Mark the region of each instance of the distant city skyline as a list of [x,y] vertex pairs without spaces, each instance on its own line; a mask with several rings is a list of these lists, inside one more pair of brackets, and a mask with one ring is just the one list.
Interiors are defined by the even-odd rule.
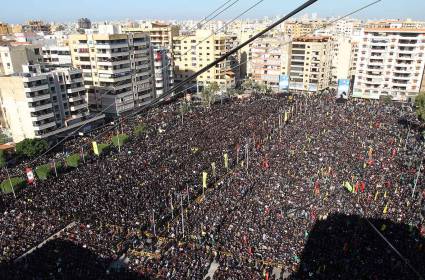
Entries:
[[[211,0],[207,1],[183,0],[178,1],[172,0],[164,0],[159,3],[152,1],[122,0],[113,4],[107,1],[93,0],[55,1],[51,0],[26,0],[24,5],[18,1],[10,1],[0,9],[0,22],[15,24],[23,23],[30,19],[39,19],[49,22],[71,22],[83,17],[87,17],[93,21],[130,20],[156,19],[161,20],[200,20],[226,2],[226,0]],[[409,0],[405,1],[383,0],[383,1],[351,17],[362,19],[403,19],[410,18],[414,20],[425,20],[425,0]],[[310,14],[315,13],[320,17],[330,17],[341,16],[374,1],[371,0],[345,0],[343,5],[337,5],[335,0],[320,0],[314,5],[297,15],[298,18],[306,13]],[[300,0],[292,1],[288,5],[288,1],[272,0],[265,0],[242,18],[258,19],[285,14],[305,1]],[[226,20],[233,18],[259,0],[239,0],[237,3],[216,18]]]

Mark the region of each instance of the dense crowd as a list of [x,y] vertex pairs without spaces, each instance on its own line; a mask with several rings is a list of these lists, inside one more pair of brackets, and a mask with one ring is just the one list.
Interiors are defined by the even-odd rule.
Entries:
[[[371,277],[368,269],[347,269],[360,264],[377,268],[373,277],[414,279],[415,275],[393,250],[376,245],[383,240],[371,238],[370,226],[374,225],[400,247],[406,237],[396,225],[408,225],[414,242],[399,249],[420,272],[424,275],[425,243],[423,176],[418,176],[416,193],[412,193],[423,154],[422,140],[410,113],[399,106],[367,101],[335,102],[333,95],[324,94],[319,96],[288,98],[255,98],[240,103],[230,102],[207,110],[193,107],[182,119],[177,105],[169,105],[150,111],[148,115],[123,125],[123,130],[132,136],[131,141],[122,147],[120,153],[114,150],[100,157],[89,155],[83,165],[60,176],[27,188],[17,194],[17,198],[2,196],[0,205],[3,214],[0,220],[1,278],[63,278],[65,273],[74,273],[77,278],[85,273],[92,279],[114,277],[110,265],[125,253],[130,271],[149,279],[201,279],[205,276],[217,279],[278,279],[290,274],[295,278],[326,279],[326,275],[345,280],[348,274],[357,279]],[[61,232],[39,250],[13,265],[14,259],[63,228]],[[359,250],[360,245],[370,252],[383,251],[368,263],[349,254]],[[147,124],[148,130],[141,136],[133,135],[133,127],[141,122]],[[320,251],[315,249],[322,245],[320,234],[332,236]],[[46,254],[63,250],[72,265],[55,254]],[[207,188],[203,189],[202,172],[207,172]],[[44,259],[53,266],[33,265]],[[336,248],[332,258],[326,247]],[[70,256],[81,249],[80,257]]]

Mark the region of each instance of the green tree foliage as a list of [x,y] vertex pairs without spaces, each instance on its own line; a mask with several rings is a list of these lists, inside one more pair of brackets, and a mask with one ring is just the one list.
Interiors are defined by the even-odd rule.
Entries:
[[218,84],[216,82],[212,82],[214,83],[211,83],[205,87],[204,88],[201,94],[203,104],[206,108],[210,108],[213,103],[214,103],[215,99],[215,93],[218,92],[219,88]]
[[244,81],[241,86],[243,88],[241,89],[248,90],[252,90],[257,91],[261,88],[260,87],[256,81],[249,79],[248,79]]
[[48,143],[45,140],[41,139],[24,139],[24,140],[16,144],[16,151],[17,155],[29,157],[30,158],[35,157],[41,154],[46,151],[48,147]]
[[416,113],[418,117],[421,121],[425,121],[425,92],[421,92],[415,99],[416,111]]

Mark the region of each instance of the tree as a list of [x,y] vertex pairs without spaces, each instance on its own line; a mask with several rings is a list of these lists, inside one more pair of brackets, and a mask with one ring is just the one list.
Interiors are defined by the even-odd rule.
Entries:
[[382,100],[384,104],[388,105],[392,103],[392,97],[390,95],[386,95],[384,96],[383,96],[381,100]]
[[241,86],[243,90],[252,90],[256,91],[260,89],[260,87],[256,81],[250,79],[246,79],[242,84]]
[[46,140],[42,139],[24,139],[24,140],[16,144],[16,151],[17,155],[29,157],[30,158],[35,157],[41,154],[47,150],[48,146],[48,144]]
[[211,83],[205,87],[204,88],[201,94],[202,100],[203,103],[206,108],[210,108],[212,103],[214,103],[215,98],[215,94],[219,89],[218,83],[214,82],[212,83]]
[[269,86],[265,84],[261,84],[259,87],[259,91],[263,94],[266,95],[270,95],[272,92],[272,88]]
[[416,111],[416,113],[419,119],[423,121],[425,121],[425,92],[421,92],[415,99]]

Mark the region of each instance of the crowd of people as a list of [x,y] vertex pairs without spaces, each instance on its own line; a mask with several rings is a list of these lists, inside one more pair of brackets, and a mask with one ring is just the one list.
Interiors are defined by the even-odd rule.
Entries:
[[[131,136],[130,142],[102,156],[88,155],[83,165],[66,173],[21,190],[15,199],[11,196],[2,196],[0,206],[3,214],[0,220],[1,279],[62,277],[67,273],[75,275],[89,275],[88,279],[105,279],[117,276],[111,267],[123,257],[128,260],[125,277],[144,279],[282,279],[286,277],[324,279],[329,275],[343,279],[347,275],[339,271],[343,268],[355,278],[397,278],[414,279],[413,270],[388,246],[369,263],[347,254],[363,247],[374,253],[382,248],[380,238],[370,238],[370,226],[375,226],[383,235],[391,236],[391,241],[401,245],[403,240],[395,235],[397,224],[408,225],[414,242],[398,250],[424,275],[425,241],[423,178],[417,174],[423,159],[423,140],[417,128],[413,126],[411,113],[396,105],[385,105],[376,101],[351,101],[336,103],[333,93],[307,97],[303,96],[267,98],[261,97],[241,102],[230,102],[207,109],[194,107],[182,118],[178,105],[172,104],[152,110],[145,116],[123,123],[123,131]],[[14,262],[16,258],[57,232],[55,237],[33,253]],[[327,232],[331,236],[321,251],[315,250],[323,244],[317,236]],[[136,136],[133,130],[142,121],[147,127],[145,133]],[[376,267],[375,275],[366,269],[349,270],[359,264]],[[327,256],[326,247],[335,248],[336,259]],[[33,264],[49,259],[50,266]],[[354,223],[353,236],[347,234]],[[66,258],[61,256],[52,252],[62,251]],[[344,218],[335,218],[336,213]]]

